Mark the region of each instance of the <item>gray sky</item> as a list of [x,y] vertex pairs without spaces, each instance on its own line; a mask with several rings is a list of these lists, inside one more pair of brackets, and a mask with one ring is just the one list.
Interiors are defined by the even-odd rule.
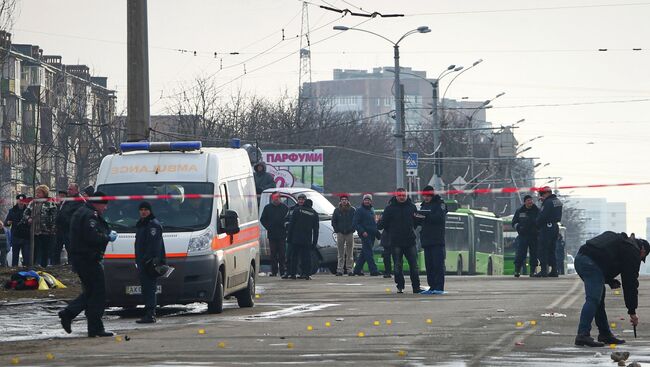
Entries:
[[[463,1],[314,0],[313,4],[386,13],[404,13],[404,18],[365,19],[328,12],[313,5],[309,7],[313,81],[330,79],[333,68],[369,69],[392,64],[392,46],[382,39],[359,32],[338,32],[331,29],[335,25],[358,26],[393,39],[420,25],[430,26],[432,33],[411,35],[401,45],[401,65],[427,71],[433,78],[449,64],[469,65],[481,57],[484,62],[455,80],[447,95],[452,98],[488,99],[502,91],[506,92],[488,112],[488,120],[502,124],[510,124],[522,118],[527,119],[516,132],[520,143],[539,135],[546,136],[530,144],[534,148],[527,153],[551,164],[539,172],[538,176],[562,176],[561,185],[650,181],[647,168],[650,100],[650,1],[523,0]],[[225,88],[225,95],[237,90],[272,97],[285,90],[296,91],[298,84],[298,52],[302,2],[294,0],[244,0],[240,1],[176,0],[149,0],[150,77],[152,113],[162,113],[174,92],[184,83],[189,86],[193,77],[210,75]],[[13,33],[13,42],[38,44],[49,54],[62,54],[64,63],[83,63],[89,65],[95,75],[109,76],[109,86],[118,90],[122,107],[126,93],[126,1],[72,0],[23,0]],[[576,190],[571,195],[607,197],[611,201],[628,202],[628,231],[645,233],[645,217],[650,216],[650,197],[647,186],[623,188]],[[235,51],[241,55],[223,57],[223,71],[213,53],[225,54]],[[246,59],[247,74],[241,77],[245,67],[237,65]],[[286,40],[281,42],[281,31],[284,27]],[[608,48],[609,52],[597,52],[598,48]]]

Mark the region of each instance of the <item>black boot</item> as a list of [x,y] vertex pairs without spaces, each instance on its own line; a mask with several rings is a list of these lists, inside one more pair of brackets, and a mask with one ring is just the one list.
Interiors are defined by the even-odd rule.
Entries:
[[577,335],[575,339],[575,345],[578,346],[599,347],[603,347],[605,344],[601,342],[597,341],[596,341],[591,337],[587,335]]
[[599,334],[597,340],[605,344],[625,344],[625,340],[616,338],[613,334],[609,333],[611,334]]
[[156,322],[155,311],[156,310],[146,310],[145,314],[141,319],[137,320],[136,319],[136,323],[141,324],[145,324],[154,323]]
[[100,331],[88,332],[88,337],[111,337],[115,334],[114,333],[103,330]]
[[70,334],[71,332],[71,325],[73,318],[67,313],[65,309],[58,312],[58,315],[60,319],[61,324],[66,333]]

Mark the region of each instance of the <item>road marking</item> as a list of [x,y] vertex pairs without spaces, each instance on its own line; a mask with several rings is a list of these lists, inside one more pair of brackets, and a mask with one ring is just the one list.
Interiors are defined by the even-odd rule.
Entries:
[[282,317],[286,317],[308,312],[319,311],[332,306],[336,306],[339,304],[304,304],[275,311],[270,311],[257,314],[253,315],[246,316],[239,318],[245,320],[249,321],[256,320],[263,320],[274,319]]
[[573,295],[579,286],[580,286],[581,282],[576,280],[575,282],[570,289],[561,296],[559,297],[553,302],[547,306],[546,305],[546,309],[551,309],[555,308],[566,298]]

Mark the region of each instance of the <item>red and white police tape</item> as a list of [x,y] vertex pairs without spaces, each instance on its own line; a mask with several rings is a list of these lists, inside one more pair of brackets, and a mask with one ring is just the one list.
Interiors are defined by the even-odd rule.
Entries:
[[[200,199],[221,197],[221,194],[185,194],[181,195],[162,194],[158,195],[116,195],[85,197],[49,198],[45,199],[32,199],[35,201],[54,201],[58,202],[71,201],[115,201],[136,200],[140,201],[151,200],[180,199]],[[474,195],[521,193],[525,192],[532,193],[541,191],[549,186],[522,188],[524,187],[485,188],[465,190],[451,190],[435,191],[435,194],[444,195]],[[628,183],[602,184],[580,185],[573,185],[557,186],[555,190],[583,189],[617,187],[648,186],[650,182],[632,182]],[[362,196],[366,194],[370,194],[374,196],[394,196],[397,192],[338,192],[336,193],[323,193],[322,195],[328,197],[355,196]],[[423,191],[413,191],[406,194],[411,195],[415,195],[427,193]]]

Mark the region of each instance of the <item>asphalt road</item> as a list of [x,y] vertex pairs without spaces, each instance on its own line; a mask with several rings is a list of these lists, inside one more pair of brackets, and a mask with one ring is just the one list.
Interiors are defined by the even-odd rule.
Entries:
[[[496,277],[448,277],[446,295],[396,294],[392,280],[372,277],[337,277],[320,273],[311,281],[259,277],[257,306],[251,309],[239,309],[232,300],[222,315],[208,315],[201,304],[163,308],[159,323],[151,326],[135,325],[137,313],[111,310],[107,313],[106,328],[118,332],[119,338],[85,338],[85,320],[74,322],[72,335],[68,335],[58,328],[55,303],[43,306],[45,311],[32,309],[33,316],[17,313],[18,306],[0,308],[0,341],[8,318],[12,319],[14,337],[19,326],[24,325],[19,339],[0,342],[0,365],[16,365],[207,366],[271,365],[438,366],[582,366],[612,366],[609,347],[595,349],[573,347],[573,340],[583,296],[582,284],[576,276],[547,279]],[[626,314],[622,296],[608,290],[606,302],[610,322],[615,323],[614,332],[629,341],[617,349],[631,352],[631,360],[650,365],[650,277],[641,281],[639,339],[634,339]],[[557,317],[543,317],[547,313],[558,313]]]

